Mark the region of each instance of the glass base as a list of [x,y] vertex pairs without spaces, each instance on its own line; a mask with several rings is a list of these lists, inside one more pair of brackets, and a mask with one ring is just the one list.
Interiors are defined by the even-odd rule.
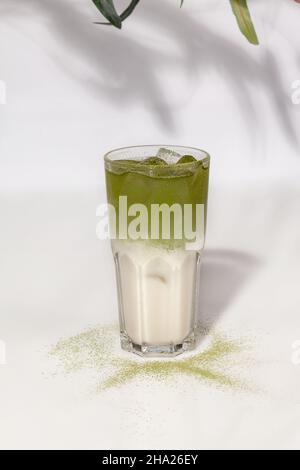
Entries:
[[121,348],[127,352],[131,352],[143,357],[173,357],[194,349],[196,344],[194,332],[189,337],[185,338],[183,342],[178,344],[172,344],[174,343],[164,345],[136,344],[129,338],[127,334],[123,332],[121,335]]

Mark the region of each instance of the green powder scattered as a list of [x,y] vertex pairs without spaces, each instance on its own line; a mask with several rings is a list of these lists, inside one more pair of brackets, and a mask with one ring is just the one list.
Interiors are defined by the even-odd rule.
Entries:
[[101,327],[97,327],[91,328],[75,336],[60,340],[56,345],[51,348],[49,355],[58,359],[65,373],[72,373],[87,369],[100,370],[110,363],[112,356],[112,346],[117,335],[117,328],[111,326]]
[[49,355],[57,360],[62,370],[66,373],[73,373],[86,370],[91,370],[97,373],[97,377],[105,375],[97,387],[98,390],[104,390],[123,385],[143,377],[151,377],[152,379],[165,380],[170,377],[187,375],[213,386],[235,390],[249,390],[253,388],[248,385],[232,371],[238,366],[244,367],[246,364],[242,354],[249,347],[245,341],[231,339],[225,336],[217,335],[211,335],[208,346],[201,351],[176,358],[155,360],[136,357],[120,350],[118,343],[119,334],[116,327],[101,327],[97,326],[67,339],[62,339],[50,350]]

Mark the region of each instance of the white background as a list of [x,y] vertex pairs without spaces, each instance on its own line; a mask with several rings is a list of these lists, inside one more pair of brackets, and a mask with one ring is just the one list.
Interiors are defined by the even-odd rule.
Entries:
[[[178,8],[179,0],[143,0],[121,30],[92,24],[101,17],[90,0],[0,0],[0,79],[6,83],[7,103],[0,106],[0,204],[1,223],[0,274],[0,339],[6,343],[6,365],[0,365],[0,448],[300,448],[300,366],[292,363],[292,343],[300,338],[300,251],[300,166],[299,143],[300,106],[292,103],[292,83],[300,78],[300,55],[299,34],[300,6],[291,0],[248,0],[262,45],[250,46],[239,32],[227,0],[186,0],[183,9]],[[96,240],[96,207],[106,199],[102,156],[107,150],[121,146],[152,143],[167,143],[200,147],[208,150],[212,157],[207,248],[203,262],[201,311],[219,331],[256,337],[256,363],[249,372],[266,392],[262,395],[232,395],[183,376],[176,388],[150,379],[126,385],[113,391],[91,396],[87,392],[89,379],[83,375],[51,378],[47,376],[49,365],[45,350],[60,338],[76,334],[91,325],[116,323],[117,317],[114,273],[109,244]]]

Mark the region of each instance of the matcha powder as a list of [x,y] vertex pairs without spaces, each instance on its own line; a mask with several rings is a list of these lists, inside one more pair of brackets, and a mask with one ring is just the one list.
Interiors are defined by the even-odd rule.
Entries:
[[249,347],[248,342],[229,338],[218,334],[208,335],[208,344],[192,353],[170,359],[146,359],[121,351],[119,344],[119,333],[117,328],[109,326],[105,327],[98,326],[89,329],[77,335],[61,340],[49,350],[49,354],[59,365],[60,371],[69,374],[89,370],[97,375],[97,390],[100,391],[124,385],[132,381],[137,381],[143,377],[148,377],[154,380],[167,381],[175,377],[190,376],[208,385],[216,388],[229,389],[237,391],[254,389],[241,378],[241,369],[248,367],[249,360],[245,358],[243,353],[247,351]]

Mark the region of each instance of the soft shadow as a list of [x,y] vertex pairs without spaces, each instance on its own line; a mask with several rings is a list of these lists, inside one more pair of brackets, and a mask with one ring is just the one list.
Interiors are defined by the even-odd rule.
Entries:
[[200,331],[203,330],[208,331],[213,328],[224,312],[231,304],[241,290],[256,272],[260,266],[260,261],[256,258],[246,253],[237,251],[236,250],[208,250],[203,254],[200,280],[198,314],[198,323]]
[[[26,0],[26,4],[12,4],[11,8],[1,8],[1,14],[22,15],[23,20],[31,16],[32,11],[38,11],[42,19],[47,22],[47,26],[59,43],[59,48],[67,50],[68,54],[59,55],[57,46],[46,51],[65,71],[81,83],[83,87],[97,99],[101,94],[101,99],[107,99],[117,107],[142,105],[165,130],[175,134],[177,127],[176,117],[179,107],[170,102],[168,90],[162,71],[168,70],[174,77],[183,72],[191,90],[199,87],[204,76],[217,72],[234,97],[240,109],[240,113],[253,139],[262,127],[260,108],[256,106],[257,93],[262,93],[274,108],[274,113],[282,130],[293,145],[298,147],[299,140],[291,118],[289,104],[285,98],[285,91],[280,76],[280,68],[275,54],[261,45],[259,49],[249,45],[249,52],[242,36],[238,45],[216,32],[209,29],[199,14],[196,19],[182,9],[173,8],[168,4],[161,1],[142,2],[134,13],[134,19],[130,18],[125,22],[123,30],[119,31],[112,27],[92,24],[92,19],[83,8],[83,4],[67,2],[60,0]],[[175,47],[164,50],[163,43],[170,40]],[[98,12],[93,7],[91,1],[91,11],[95,11],[95,20],[99,18]],[[236,28],[234,20],[231,27]],[[218,93],[216,89],[216,101]]]

